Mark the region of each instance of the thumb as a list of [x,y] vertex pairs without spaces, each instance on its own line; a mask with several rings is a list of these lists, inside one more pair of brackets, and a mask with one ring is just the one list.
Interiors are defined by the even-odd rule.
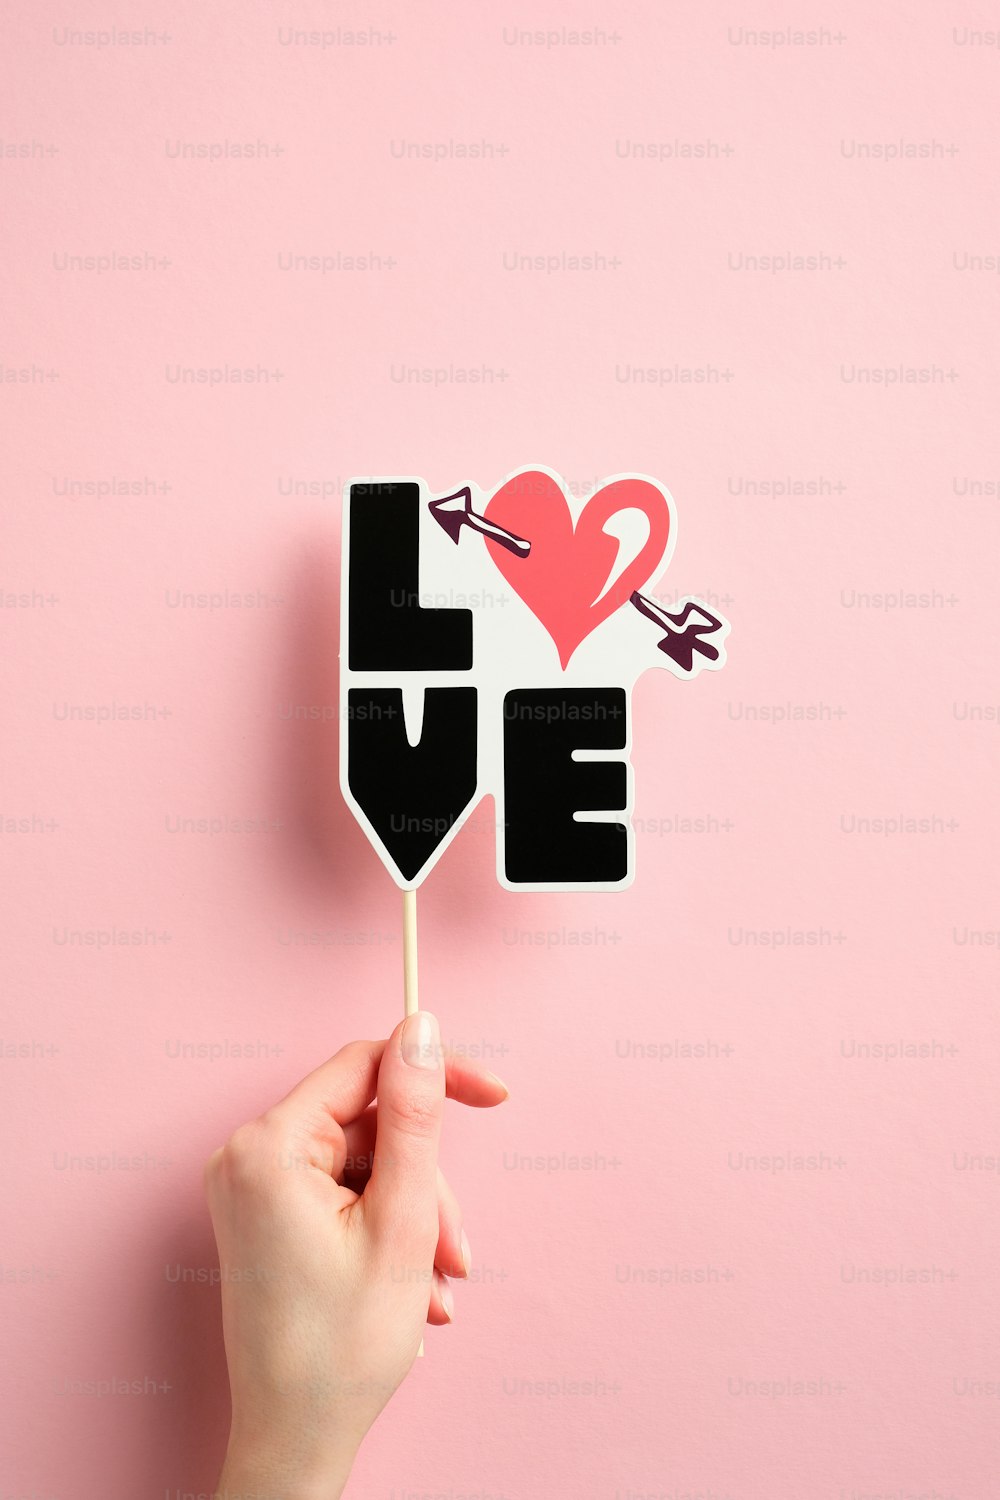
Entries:
[[445,1069],[438,1022],[430,1012],[420,1010],[405,1018],[386,1043],[379,1070],[377,1090],[376,1139],[370,1180],[364,1192],[366,1212],[375,1232],[432,1256],[438,1235],[437,1160],[445,1094]]

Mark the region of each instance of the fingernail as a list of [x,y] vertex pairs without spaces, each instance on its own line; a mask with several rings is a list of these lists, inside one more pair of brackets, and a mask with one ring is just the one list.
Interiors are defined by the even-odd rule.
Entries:
[[505,1098],[509,1096],[510,1091],[508,1086],[494,1072],[488,1072],[487,1076],[503,1089]]
[[460,1250],[461,1248],[461,1257],[466,1277],[469,1276],[471,1269],[471,1253],[468,1238],[463,1228],[461,1235]]
[[401,1051],[404,1062],[410,1065],[427,1069],[438,1069],[441,1064],[441,1052],[439,1026],[436,1017],[430,1012],[418,1011],[405,1019],[401,1035]]
[[454,1300],[452,1291],[450,1285],[444,1277],[441,1277],[439,1283],[439,1294],[442,1305],[449,1322],[453,1321],[454,1307]]

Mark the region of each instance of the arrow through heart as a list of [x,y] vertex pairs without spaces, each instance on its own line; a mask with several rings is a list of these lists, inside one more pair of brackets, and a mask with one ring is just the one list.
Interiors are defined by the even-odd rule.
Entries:
[[[484,518],[508,535],[530,539],[530,550],[526,555],[495,539],[484,528],[489,554],[507,582],[533,612],[555,643],[563,670],[583,640],[655,575],[666,553],[671,517],[665,495],[651,482],[636,478],[613,481],[595,492],[575,523],[560,484],[540,470],[516,475],[491,497]],[[640,510],[648,524],[648,535],[641,549],[616,573],[621,543],[604,529],[608,522],[628,510]]]

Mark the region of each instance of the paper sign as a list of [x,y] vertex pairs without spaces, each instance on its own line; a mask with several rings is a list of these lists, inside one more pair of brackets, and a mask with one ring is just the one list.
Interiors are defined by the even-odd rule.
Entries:
[[554,472],[536,465],[513,473],[490,492],[471,482],[437,495],[419,478],[355,479],[344,488],[341,647],[341,784],[344,796],[398,887],[419,887],[484,795],[493,795],[497,814],[497,876],[511,890],[608,890],[624,888],[633,880],[631,689],[641,673],[658,665],[682,680],[723,666],[729,625],[716,611],[690,595],[678,600],[655,592],[677,540],[671,494],[654,479],[634,474],[612,476],[587,499],[574,499]]

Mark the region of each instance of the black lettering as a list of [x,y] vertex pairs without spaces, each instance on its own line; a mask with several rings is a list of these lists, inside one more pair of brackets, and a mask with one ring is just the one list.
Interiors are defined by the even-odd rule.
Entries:
[[627,693],[620,689],[523,689],[507,693],[504,702],[504,869],[511,884],[612,884],[627,878],[628,840],[625,823],[574,822],[573,812],[624,810],[627,800],[627,768],[624,761],[578,762],[571,759],[574,749],[623,750],[626,740]]
[[419,550],[420,492],[418,484],[385,481],[377,484],[353,485],[350,492],[349,621],[349,667],[355,671],[470,670],[473,662],[472,612],[468,609],[423,609],[419,603]]
[[348,695],[348,781],[350,790],[372,825],[382,845],[404,879],[413,880],[473,798],[477,788],[477,689],[469,687],[427,688],[420,739],[414,747],[409,744],[405,729],[402,689],[350,689]]

